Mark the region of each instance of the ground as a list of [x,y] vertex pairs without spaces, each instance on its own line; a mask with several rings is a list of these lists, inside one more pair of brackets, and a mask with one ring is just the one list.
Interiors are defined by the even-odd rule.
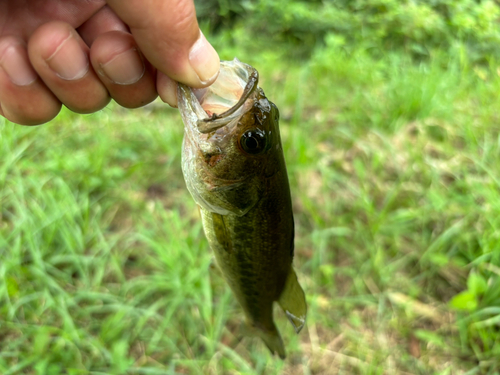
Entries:
[[94,115],[77,115],[65,110],[52,122],[41,127],[24,128],[0,119],[0,374],[12,374],[370,374],[498,374],[500,366],[500,179],[500,80],[500,65],[468,65],[461,59],[439,54],[418,63],[399,54],[373,58],[363,50],[348,51],[327,43],[301,64],[286,59],[282,51],[270,49],[257,54],[235,47],[219,48],[223,59],[239,58],[260,70],[262,88],[281,110],[281,131],[292,191],[296,227],[295,266],[309,305],[307,327],[297,336],[280,310],[274,313],[289,355],[285,361],[271,356],[260,340],[247,338],[238,343],[235,336],[243,314],[220,276],[211,271],[211,255],[201,227],[197,208],[186,190],[179,163],[183,130],[179,113],[158,101],[134,112],[113,105]]

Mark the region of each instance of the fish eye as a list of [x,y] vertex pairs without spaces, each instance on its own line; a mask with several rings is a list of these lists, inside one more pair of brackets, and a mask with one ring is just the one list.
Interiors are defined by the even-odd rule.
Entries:
[[249,130],[242,134],[240,140],[240,144],[242,148],[245,152],[253,155],[258,154],[265,150],[266,146],[266,138],[265,134],[262,130],[258,129],[252,129],[254,130]]

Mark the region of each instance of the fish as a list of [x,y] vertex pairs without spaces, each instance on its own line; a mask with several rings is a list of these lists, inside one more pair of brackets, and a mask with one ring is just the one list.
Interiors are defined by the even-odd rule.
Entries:
[[246,334],[260,337],[272,353],[284,359],[286,354],[282,338],[273,320],[273,303],[277,302],[283,310],[297,333],[305,326],[307,310],[305,294],[299,283],[292,264],[294,253],[294,224],[291,195],[279,128],[279,111],[275,104],[268,100],[263,90],[258,85],[259,76],[257,70],[235,58],[233,61],[222,61],[219,75],[214,84],[204,89],[194,89],[179,83],[177,89],[178,105],[184,124],[184,133],[182,159],[182,170],[188,190],[199,207],[204,231],[218,267],[236,299],[244,311]]

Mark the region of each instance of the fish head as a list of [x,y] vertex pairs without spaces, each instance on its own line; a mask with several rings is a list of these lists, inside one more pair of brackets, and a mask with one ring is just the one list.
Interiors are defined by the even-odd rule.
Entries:
[[254,68],[235,59],[229,62],[222,62],[219,76],[213,85],[205,89],[197,90],[178,84],[178,104],[185,126],[185,132],[183,152],[183,171],[188,188],[196,202],[207,210],[221,214],[233,213],[239,215],[245,214],[258,200],[266,180],[275,170],[273,154],[281,151],[278,126],[279,112],[276,106],[267,99],[262,89],[257,86],[258,74]]

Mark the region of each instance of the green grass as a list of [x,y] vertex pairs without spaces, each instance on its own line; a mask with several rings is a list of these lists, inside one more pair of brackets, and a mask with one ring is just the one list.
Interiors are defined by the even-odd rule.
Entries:
[[42,127],[27,128],[0,121],[0,374],[319,374],[500,374],[500,84],[497,67],[475,67],[452,54],[437,53],[428,63],[416,64],[401,55],[388,55],[376,61],[361,49],[348,52],[333,39],[303,64],[288,63],[279,50],[243,48],[245,36],[234,33],[239,45],[228,43],[224,35],[214,40],[224,59],[237,56],[260,70],[262,87],[281,110],[281,128],[292,191],[297,232],[295,265],[310,304],[307,328],[297,337],[281,312],[275,312],[289,354],[285,362],[271,356],[259,340],[247,339],[236,345],[235,333],[243,314],[219,275],[210,270],[211,257],[195,206],[184,185],[180,165],[182,126],[178,112],[158,102],[130,112],[113,105],[98,113],[85,116],[63,111],[53,122]]

